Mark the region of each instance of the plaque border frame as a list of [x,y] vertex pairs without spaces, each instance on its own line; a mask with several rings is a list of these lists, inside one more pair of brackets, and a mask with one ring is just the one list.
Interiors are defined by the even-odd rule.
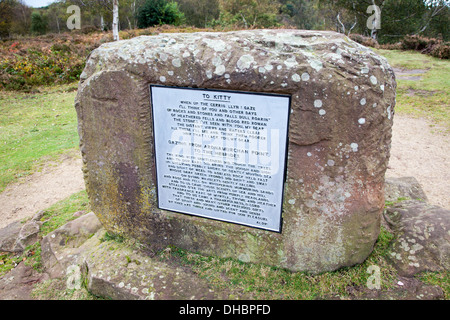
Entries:
[[277,233],[281,234],[283,227],[283,207],[285,192],[285,186],[287,175],[289,139],[289,130],[291,110],[292,95],[288,94],[269,93],[263,92],[257,92],[233,90],[206,88],[192,87],[169,86],[158,84],[149,84],[150,101],[150,105],[152,120],[153,142],[155,138],[155,125],[154,108],[152,90],[153,87],[169,88],[176,89],[190,90],[232,93],[238,93],[256,95],[271,96],[288,98],[288,111],[286,127],[286,142],[283,166],[284,164],[283,177],[283,187],[281,193],[280,214],[279,212],[280,221],[278,230],[267,229],[267,228],[250,225],[238,222],[230,221],[212,217],[200,215],[192,213],[172,210],[161,208],[159,202],[158,173],[156,154],[156,142],[153,143],[153,155],[155,167],[155,178],[156,186],[155,184],[157,203],[158,209],[185,215],[195,217],[237,225],[255,229]]

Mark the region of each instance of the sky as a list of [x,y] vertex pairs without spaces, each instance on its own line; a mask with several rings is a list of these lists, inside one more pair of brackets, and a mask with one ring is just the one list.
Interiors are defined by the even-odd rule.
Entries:
[[27,5],[34,8],[46,6],[56,1],[57,0],[24,0],[23,2]]

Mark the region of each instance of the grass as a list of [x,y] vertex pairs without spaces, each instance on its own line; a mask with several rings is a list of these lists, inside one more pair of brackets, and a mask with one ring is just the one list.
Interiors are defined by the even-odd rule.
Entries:
[[450,93],[448,89],[450,86],[450,62],[425,55],[412,51],[385,50],[377,49],[373,49],[378,53],[386,57],[393,67],[410,70],[422,69],[428,71],[419,75],[423,78],[419,81],[407,80],[397,78],[397,103],[395,109],[397,113],[417,117],[429,119],[436,124],[443,126],[445,131],[450,132],[450,106],[449,99]]
[[12,269],[24,259],[21,255],[16,255],[9,253],[4,252],[0,252],[0,277],[1,277],[5,274]]
[[0,192],[4,190],[7,185],[21,177],[36,171],[42,164],[52,160],[57,160],[58,156],[70,149],[78,148],[77,121],[74,105],[74,100],[77,88],[74,84],[40,89],[42,91],[38,93],[0,92]]
[[381,268],[381,288],[386,289],[392,288],[396,282],[396,272],[388,263],[385,258],[389,244],[393,236],[386,230],[382,228],[379,238],[372,253],[364,263],[332,272],[326,272],[316,275],[309,274],[304,272],[293,272],[260,264],[244,263],[234,259],[223,259],[215,257],[207,257],[180,249],[172,248],[163,252],[162,259],[176,258],[184,265],[189,267],[202,278],[206,279],[213,287],[231,292],[231,298],[240,296],[242,293],[252,299],[281,299],[308,300],[338,296],[345,299],[349,294],[349,287],[366,287],[368,277],[372,274],[367,272],[369,266],[375,265]]
[[450,271],[444,271],[442,272],[424,272],[418,275],[417,276],[418,279],[422,281],[431,285],[436,285],[440,287],[444,292],[446,300],[450,300]]
[[35,284],[32,292],[31,297],[38,300],[103,300],[93,295],[83,286],[79,289],[68,289],[66,279],[51,279],[49,280]]
[[72,214],[78,211],[89,211],[89,202],[87,194],[85,190],[79,192],[72,195],[67,198],[62,200],[45,210],[41,221],[45,221],[41,227],[40,231],[42,236],[44,236],[60,227],[70,221],[77,218]]

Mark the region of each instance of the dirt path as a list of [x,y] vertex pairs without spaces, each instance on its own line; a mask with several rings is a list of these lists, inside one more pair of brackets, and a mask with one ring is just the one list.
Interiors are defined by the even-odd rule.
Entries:
[[[386,175],[390,177],[396,177],[413,176],[420,182],[430,202],[441,206],[450,209],[450,136],[435,132],[436,130],[430,127],[430,123],[425,120],[396,115],[394,119],[393,136],[390,164]],[[11,185],[0,194],[0,229],[14,221],[33,216],[37,212],[44,209],[76,192],[84,190],[84,183],[81,168],[81,158],[66,157],[59,165],[47,165],[42,171],[29,176],[18,183]]]
[[430,126],[431,123],[423,119],[417,119],[404,116],[395,115],[394,120],[391,156],[386,176],[391,177],[396,177],[413,176],[418,180],[428,198],[429,203],[438,205],[445,208],[450,209],[450,135],[442,133],[439,128]]
[[37,212],[45,209],[57,202],[71,195],[84,189],[84,182],[81,167],[82,163],[80,158],[76,158],[69,156],[63,156],[61,163],[55,164],[48,164],[40,171],[24,178],[18,182],[8,186],[0,195],[0,229],[6,226],[12,222],[33,216]]

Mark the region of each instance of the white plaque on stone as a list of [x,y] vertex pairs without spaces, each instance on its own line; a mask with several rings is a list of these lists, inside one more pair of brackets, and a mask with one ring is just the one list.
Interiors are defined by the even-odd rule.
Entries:
[[158,205],[161,209],[213,219],[277,232],[281,232],[283,194],[285,175],[290,103],[290,96],[272,94],[171,87],[150,85],[153,116]]

